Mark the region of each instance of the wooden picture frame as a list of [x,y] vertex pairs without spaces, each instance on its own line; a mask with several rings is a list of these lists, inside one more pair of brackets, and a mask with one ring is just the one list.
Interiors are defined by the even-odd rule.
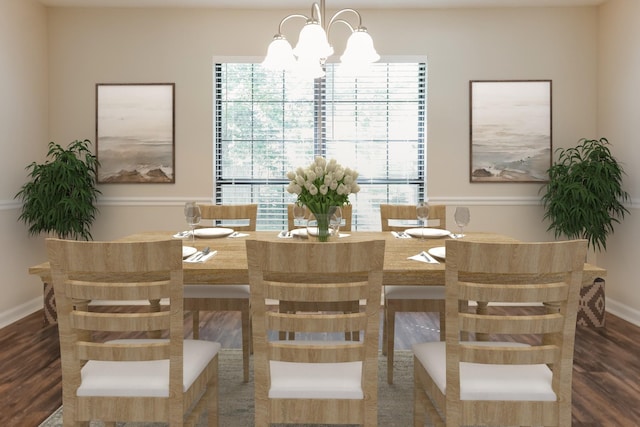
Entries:
[[97,178],[98,183],[175,183],[175,83],[116,84],[99,82],[96,86],[96,156],[99,163]]
[[548,181],[547,171],[551,165],[552,153],[552,80],[471,80],[469,89],[470,97],[470,183],[542,183]]

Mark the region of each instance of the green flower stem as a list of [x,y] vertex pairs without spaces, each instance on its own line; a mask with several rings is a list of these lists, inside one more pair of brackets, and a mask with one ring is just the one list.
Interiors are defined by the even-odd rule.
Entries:
[[317,214],[316,217],[318,227],[318,231],[317,240],[321,242],[328,242],[330,234],[329,231],[329,226],[330,214]]

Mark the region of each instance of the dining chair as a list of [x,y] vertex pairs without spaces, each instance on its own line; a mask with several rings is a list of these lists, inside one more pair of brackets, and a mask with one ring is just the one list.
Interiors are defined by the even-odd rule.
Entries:
[[[414,426],[422,426],[427,415],[436,426],[457,426],[464,425],[571,426],[571,396],[574,340],[578,302],[587,245],[586,240],[528,243],[491,243],[449,239],[446,243],[446,341],[414,344]],[[528,311],[522,315],[505,309],[468,312],[470,308],[460,309],[459,300],[491,302],[510,304],[541,305],[535,313]],[[488,341],[460,341],[461,332],[470,336],[486,335]]]
[[[342,217],[343,221],[341,227],[340,225],[340,230],[345,231],[351,231],[352,217],[352,205],[341,205]],[[288,226],[288,230],[292,230],[296,228],[295,223],[295,218],[293,212],[293,208],[294,204],[288,204],[287,207]],[[309,211],[306,216],[312,215]]]
[[[395,332],[395,316],[397,312],[439,312],[440,339],[444,341],[445,331],[444,313],[445,309],[444,296],[444,286],[408,286],[392,285],[384,287],[384,312],[383,335],[382,339],[383,345],[382,349],[387,358],[387,380],[389,384],[393,383],[394,350]],[[411,221],[416,220],[416,205],[402,205],[380,204],[380,212],[382,231],[403,231],[411,227],[407,225],[400,225],[400,221]],[[429,205],[429,216],[430,226],[440,229],[446,229],[446,205]]]
[[[292,301],[281,301],[279,307],[280,312],[291,312],[296,310],[311,311],[331,311],[356,312],[360,310],[359,303],[354,301],[335,303],[322,303],[318,302],[296,303]],[[343,225],[339,228],[344,231],[351,231],[352,213],[352,205],[345,205],[340,207],[342,211]],[[295,230],[293,210],[293,204],[287,205],[288,217],[288,224],[289,230]],[[350,335],[345,334],[353,337],[351,338],[357,341],[359,332],[357,331]],[[288,338],[294,339],[294,335],[291,331]],[[285,332],[280,332],[281,339],[284,339]],[[314,214],[307,212],[308,217]]]
[[[193,334],[194,339],[199,339],[200,323],[199,311],[237,311],[241,313],[243,364],[243,378],[245,382],[249,382],[249,362],[251,350],[251,324],[249,302],[250,294],[248,284],[210,285],[184,284],[184,309],[192,312]],[[257,218],[257,204],[231,205],[200,204],[202,219],[214,221],[221,225],[233,227],[234,231],[255,231]]]
[[[219,343],[184,339],[183,298],[182,242],[178,240],[135,242],[93,242],[61,240],[49,238],[46,243],[57,307],[62,377],[63,426],[89,425],[89,420],[101,420],[109,426],[121,421],[142,422],[167,422],[172,426],[194,425],[203,412],[208,412],[208,426],[218,426],[218,361]],[[95,299],[125,302],[133,300],[166,298],[168,305],[158,312],[125,305],[100,312],[88,311],[88,302]],[[160,330],[163,338],[150,340],[146,334]]]
[[[253,334],[256,426],[266,426],[272,423],[343,424],[377,425],[377,378],[380,304],[385,241],[381,240],[362,241],[312,242],[246,240],[253,326]],[[355,313],[333,312],[282,312],[268,308],[267,302],[284,300],[304,303],[319,301],[362,301],[361,310]],[[282,330],[307,334],[303,340],[280,340],[275,332]],[[360,341],[349,341],[344,338],[344,331],[362,331]]]

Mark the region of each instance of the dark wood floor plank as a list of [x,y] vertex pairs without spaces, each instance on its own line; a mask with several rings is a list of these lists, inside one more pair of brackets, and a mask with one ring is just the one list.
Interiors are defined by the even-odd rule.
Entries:
[[[605,328],[577,327],[574,362],[573,395],[573,427],[640,427],[640,328],[608,314]],[[61,405],[61,381],[58,335],[56,326],[43,327],[43,311],[39,311],[11,325],[0,330],[0,426],[37,426]],[[396,349],[410,349],[413,343],[438,339],[438,321],[435,314],[415,313],[399,313],[396,320]],[[201,313],[201,338],[221,342],[224,348],[241,348],[240,318],[238,313]],[[191,332],[191,318],[187,315],[185,319],[185,332],[188,337]],[[522,314],[528,309],[516,308]]]

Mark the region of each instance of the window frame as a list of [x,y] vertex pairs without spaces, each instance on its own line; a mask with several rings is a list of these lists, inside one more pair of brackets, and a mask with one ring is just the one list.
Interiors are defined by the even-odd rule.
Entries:
[[[222,163],[223,133],[221,112],[222,106],[222,94],[219,88],[219,65],[235,63],[258,64],[255,58],[228,58],[214,58],[213,72],[214,100],[214,190],[213,199],[216,204],[229,203],[261,203],[255,195],[255,191],[251,191],[251,200],[235,201],[224,200],[223,188],[230,185],[271,186],[281,186],[283,195],[281,199],[282,205],[274,210],[271,206],[267,223],[258,221],[258,228],[279,230],[287,228],[287,212],[286,205],[293,202],[295,196],[285,192],[289,182],[284,173],[281,178],[235,178],[225,179],[223,175],[224,171]],[[418,74],[419,91],[418,96],[418,128],[417,132],[418,156],[417,176],[401,178],[374,178],[359,182],[363,188],[373,185],[386,185],[386,200],[380,203],[403,203],[393,198],[388,186],[410,185],[415,188],[415,198],[407,197],[409,203],[416,203],[420,200],[426,200],[427,154],[427,99],[428,67],[425,57],[404,57],[402,58],[382,58],[380,63],[418,63],[421,70]],[[326,107],[330,101],[322,103],[317,93],[326,94],[326,78],[314,80],[314,155],[327,156],[326,124]],[[356,208],[354,210],[352,229],[371,230],[380,228],[373,227],[369,224],[358,224]],[[386,142],[386,162],[389,163],[389,138]],[[372,206],[372,211],[377,211],[379,216],[379,206]],[[266,207],[261,206],[261,218]],[[351,203],[356,204],[353,199],[357,194],[351,196]],[[324,123],[323,129],[318,126],[318,122]],[[324,118],[318,117],[318,113],[325,114]],[[279,203],[270,202],[270,206]]]

